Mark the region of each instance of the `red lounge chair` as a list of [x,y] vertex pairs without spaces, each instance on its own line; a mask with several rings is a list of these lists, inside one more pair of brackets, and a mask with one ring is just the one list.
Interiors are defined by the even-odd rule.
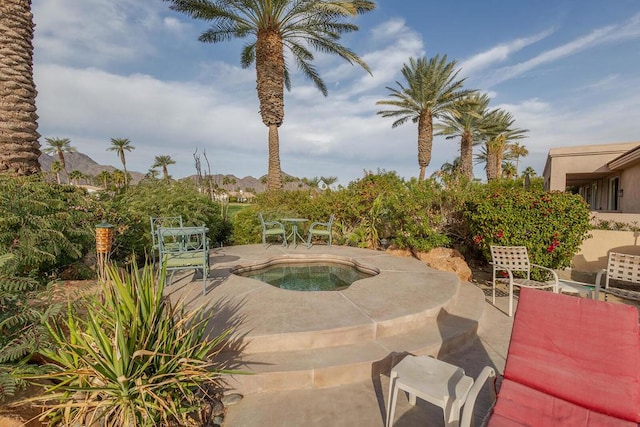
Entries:
[[[587,426],[591,427],[616,426],[637,426],[640,421],[640,335],[637,309],[633,306],[611,303],[523,288],[516,311],[502,384],[494,407],[488,421],[488,426]],[[482,381],[477,381],[470,392],[463,414],[462,425],[469,425],[473,411],[473,400],[482,387]]]

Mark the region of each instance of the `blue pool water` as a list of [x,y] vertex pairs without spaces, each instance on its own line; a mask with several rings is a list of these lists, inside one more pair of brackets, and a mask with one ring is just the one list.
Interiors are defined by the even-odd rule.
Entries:
[[314,263],[310,264],[302,263],[294,263],[296,264],[276,265],[270,266],[257,270],[234,273],[241,276],[256,279],[282,289],[301,291],[339,291],[347,288],[354,282],[361,279],[367,278],[373,275],[365,272],[364,272],[352,266],[338,264],[324,263]]

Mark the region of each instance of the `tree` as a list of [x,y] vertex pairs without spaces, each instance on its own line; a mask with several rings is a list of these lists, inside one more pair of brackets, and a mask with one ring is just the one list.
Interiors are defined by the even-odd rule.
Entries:
[[486,94],[474,93],[463,98],[455,104],[452,111],[445,114],[443,118],[443,124],[435,126],[439,131],[436,135],[445,135],[447,139],[460,138],[460,153],[459,170],[461,175],[470,180],[473,178],[473,145],[481,142],[480,140],[482,133],[487,130],[488,122],[487,118],[490,99]]
[[168,168],[167,170],[168,165],[174,164],[176,163],[170,156],[166,155],[155,156],[155,161],[153,165],[152,164],[152,168],[160,167],[162,168],[163,176],[164,180],[168,181],[170,178],[168,172]]
[[515,173],[516,177],[519,176],[519,161],[520,157],[526,157],[529,153],[527,148],[523,145],[522,145],[517,141],[509,146],[509,154],[515,161]]
[[508,150],[512,141],[526,137],[525,133],[529,131],[525,129],[512,128],[515,121],[510,112],[500,109],[496,109],[491,112],[487,119],[489,122],[488,129],[485,133],[485,144],[481,154],[476,158],[480,161],[484,160],[486,164],[485,168],[488,182],[502,176],[502,164],[506,152],[508,155]]
[[527,175],[532,178],[536,176],[537,174],[533,167],[529,166],[523,170],[523,175]]
[[86,176],[81,171],[77,170],[74,170],[70,172],[68,176],[72,183],[77,186],[79,184],[79,180],[83,179]]
[[31,10],[31,0],[2,0],[0,4],[0,27],[2,51],[0,58],[0,173],[9,173],[19,175],[29,175],[37,173],[41,170],[38,158],[41,154],[38,139],[40,135],[37,131],[36,97],[37,93],[33,77],[33,41],[34,25]]
[[76,148],[70,146],[71,141],[67,138],[44,138],[50,147],[46,147],[43,151],[50,154],[56,154],[63,170],[66,174],[66,164],[65,160],[64,153],[69,153],[76,152]]
[[126,176],[122,170],[117,169],[112,172],[111,177],[112,177],[112,181],[116,187],[121,188],[125,185],[126,180]]
[[107,151],[115,151],[118,155],[122,164],[125,178],[125,187],[128,183],[128,178],[129,176],[126,168],[126,164],[125,151],[129,152],[135,149],[131,144],[130,140],[126,138],[111,138],[111,147],[107,148]]
[[404,64],[401,72],[406,81],[407,87],[396,80],[397,88],[388,87],[390,99],[378,101],[376,105],[384,105],[394,107],[394,109],[380,111],[376,113],[384,117],[398,117],[391,127],[396,128],[410,120],[418,125],[418,162],[420,169],[419,180],[423,180],[425,176],[425,171],[431,160],[433,136],[433,120],[452,112],[459,101],[466,96],[470,95],[472,91],[462,89],[464,79],[456,80],[459,70],[455,70],[456,61],[447,62],[447,57],[437,55],[429,60],[425,57],[418,59],[410,58],[409,64]]
[[511,162],[504,162],[502,168],[502,176],[503,178],[512,179],[517,178],[516,166]]
[[345,0],[337,1],[315,0],[166,0],[172,3],[171,8],[197,19],[202,19],[213,23],[211,27],[200,35],[199,40],[203,42],[216,43],[229,40],[251,38],[244,46],[241,55],[241,63],[244,69],[256,62],[257,91],[262,121],[268,128],[268,190],[282,189],[278,129],[284,121],[284,87],[290,90],[290,74],[285,59],[285,50],[293,58],[304,75],[312,81],[323,94],[327,96],[327,88],[312,63],[314,56],[311,50],[338,55],[351,64],[356,63],[369,72],[369,68],[354,52],[338,43],[341,35],[359,30],[357,26],[342,20],[375,9],[375,2],[368,0]]
[[102,185],[105,190],[108,188],[108,184],[112,181],[112,176],[110,172],[106,170],[102,170],[96,177],[96,178]]
[[61,178],[60,173],[63,169],[63,167],[60,161],[53,161],[51,165],[51,172],[55,173],[57,183],[61,185]]

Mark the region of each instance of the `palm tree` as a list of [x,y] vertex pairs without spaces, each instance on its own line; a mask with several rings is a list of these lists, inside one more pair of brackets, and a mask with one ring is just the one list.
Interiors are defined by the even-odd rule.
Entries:
[[116,187],[121,188],[123,187],[126,181],[126,177],[123,171],[116,169],[111,173],[112,181]]
[[407,87],[396,81],[398,89],[388,87],[390,99],[378,101],[376,105],[387,105],[395,108],[391,110],[384,110],[377,113],[383,117],[399,117],[391,126],[394,128],[410,120],[414,123],[418,123],[418,161],[420,169],[419,180],[423,180],[425,176],[425,170],[431,160],[433,136],[433,120],[453,112],[458,101],[473,92],[468,90],[462,90],[464,79],[456,80],[459,70],[455,70],[456,61],[447,62],[447,57],[437,55],[429,60],[425,57],[418,59],[410,58],[409,64],[403,64],[402,73],[407,83]]
[[496,179],[502,176],[502,164],[506,152],[507,156],[511,141],[526,137],[527,129],[512,128],[515,120],[509,112],[499,109],[491,111],[487,118],[489,122],[488,129],[485,133],[485,145],[481,154],[477,158],[486,162],[485,168],[488,181]]
[[278,129],[284,121],[284,87],[290,90],[290,75],[285,59],[285,50],[291,55],[304,75],[310,79],[326,97],[327,89],[312,62],[314,58],[311,48],[322,53],[336,54],[352,64],[357,63],[370,73],[369,68],[353,51],[337,43],[342,34],[359,30],[355,25],[342,20],[375,9],[375,2],[368,0],[343,0],[339,1],[311,0],[164,0],[172,3],[171,9],[185,13],[196,19],[202,19],[213,23],[211,27],[200,35],[199,41],[216,43],[233,39],[252,38],[244,45],[241,55],[241,64],[245,69],[255,62],[257,81],[257,90],[262,121],[268,128],[269,163],[268,168],[268,190],[282,189]]
[[509,146],[509,154],[515,161],[515,171],[516,177],[519,176],[519,158],[528,156],[529,152],[525,146],[516,141]]
[[534,168],[530,166],[527,166],[523,171],[523,175],[527,175],[530,177],[535,177],[537,174]]
[[110,172],[106,170],[102,170],[96,177],[96,178],[102,185],[105,190],[108,188],[108,183],[112,180],[112,176]]
[[66,174],[66,164],[65,160],[64,153],[69,153],[76,152],[76,148],[70,146],[71,141],[67,138],[45,138],[45,139],[49,146],[43,149],[44,153],[56,154],[63,170]]
[[482,134],[487,130],[488,122],[488,106],[491,99],[485,94],[474,93],[463,98],[457,103],[452,111],[444,115],[442,124],[434,126],[440,131],[436,135],[445,135],[447,139],[460,138],[460,156],[459,169],[461,175],[470,180],[473,178],[473,145],[479,143]]
[[503,178],[512,179],[517,178],[516,166],[511,162],[505,162],[502,167],[502,176]]
[[152,164],[152,168],[160,167],[162,168],[164,180],[168,181],[170,177],[169,176],[167,166],[173,164],[177,163],[168,155],[161,155],[155,157],[155,161],[153,165]]
[[82,172],[76,169],[76,170],[71,171],[68,176],[72,183],[77,186],[79,184],[79,180],[84,178],[86,176]]
[[55,173],[57,183],[61,185],[61,178],[60,173],[63,169],[63,167],[60,161],[54,161],[51,165],[51,172]]
[[35,99],[37,94],[33,77],[33,43],[34,25],[31,10],[31,0],[2,0],[0,4],[0,28],[2,52],[0,56],[0,115],[1,119],[0,134],[0,172],[21,175],[30,175],[40,172],[41,168],[38,159],[41,153],[40,149]]
[[122,164],[125,177],[125,187],[128,183],[128,175],[126,167],[125,151],[131,151],[136,148],[131,145],[130,139],[125,138],[111,138],[111,142],[112,146],[108,148],[107,147],[107,151],[115,151],[118,155]]
[[156,180],[159,174],[158,170],[154,168],[149,168],[149,169],[146,175],[145,174],[145,178],[151,179]]

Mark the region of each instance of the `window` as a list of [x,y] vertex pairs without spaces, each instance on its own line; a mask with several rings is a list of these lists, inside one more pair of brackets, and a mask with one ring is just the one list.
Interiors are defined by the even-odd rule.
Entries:
[[616,177],[609,180],[608,204],[608,210],[616,211],[619,210],[618,196],[619,184],[619,177]]

